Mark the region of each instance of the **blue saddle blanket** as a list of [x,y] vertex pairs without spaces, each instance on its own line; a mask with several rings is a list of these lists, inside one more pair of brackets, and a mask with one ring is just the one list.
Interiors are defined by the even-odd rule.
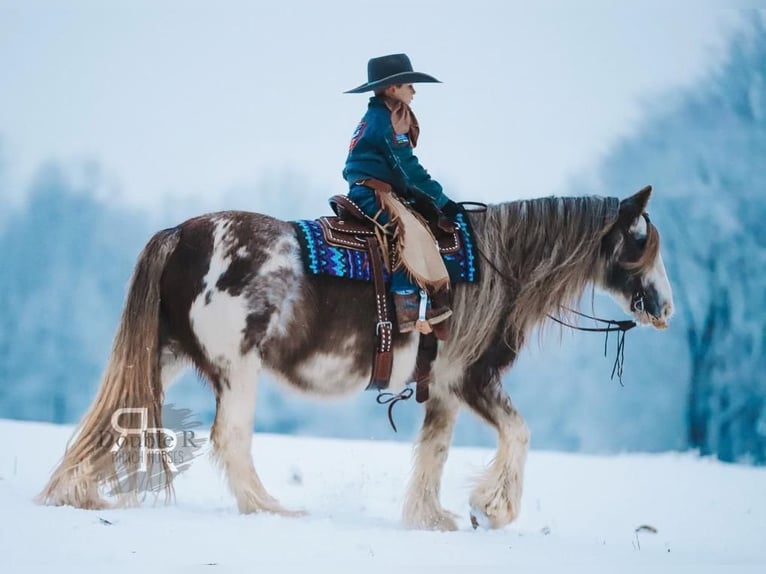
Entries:
[[[370,261],[368,252],[330,245],[326,242],[322,228],[317,220],[299,220],[293,222],[301,249],[301,255],[305,271],[311,275],[324,275],[368,282],[372,281]],[[478,272],[473,234],[467,219],[463,214],[459,214],[456,221],[461,241],[461,248],[455,253],[442,255],[446,267],[452,283],[469,283],[478,281]],[[384,273],[387,283],[390,277],[387,269]]]

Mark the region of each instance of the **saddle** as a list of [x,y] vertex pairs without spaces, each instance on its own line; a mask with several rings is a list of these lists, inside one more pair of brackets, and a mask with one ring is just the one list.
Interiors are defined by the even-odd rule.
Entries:
[[[393,328],[384,276],[385,266],[390,273],[396,264],[396,250],[393,242],[386,239],[373,221],[350,199],[343,195],[335,195],[328,201],[336,215],[322,217],[318,220],[325,240],[328,244],[348,249],[367,252],[370,262],[372,281],[375,291],[377,321],[376,326],[376,349],[372,375],[369,388],[383,389],[388,387],[393,363],[392,341]],[[417,402],[424,402],[428,397],[428,386],[431,376],[431,366],[436,354],[436,340],[433,334],[421,335],[415,369],[416,395]],[[437,210],[436,217],[425,219],[437,243],[441,255],[456,254],[462,249],[461,237],[456,226],[444,218]]]
[[[328,200],[336,216],[324,216],[319,219],[326,240],[329,244],[361,251],[367,250],[367,237],[376,237],[376,227],[369,217],[350,199],[343,195],[335,195]],[[436,239],[441,255],[447,255],[459,252],[462,246],[461,237],[456,227],[449,222],[439,221],[439,217],[426,219],[426,223]]]

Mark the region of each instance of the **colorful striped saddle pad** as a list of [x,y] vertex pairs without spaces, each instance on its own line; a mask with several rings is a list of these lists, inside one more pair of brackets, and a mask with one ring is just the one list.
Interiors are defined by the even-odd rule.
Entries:
[[[350,235],[347,242],[343,242],[343,234],[338,229],[337,224],[343,221],[336,218],[323,218],[319,220],[299,220],[293,222],[301,249],[301,254],[305,271],[311,275],[322,275],[371,282],[372,278],[369,257],[364,241]],[[457,231],[446,243],[441,243],[441,253],[452,283],[469,283],[478,281],[478,271],[472,230],[466,217],[461,213],[456,219]],[[385,273],[385,281],[389,280],[388,269]]]

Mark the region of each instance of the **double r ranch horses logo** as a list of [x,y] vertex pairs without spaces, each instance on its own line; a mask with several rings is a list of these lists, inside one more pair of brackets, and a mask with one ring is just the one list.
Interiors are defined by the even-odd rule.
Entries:
[[103,447],[110,446],[121,487],[121,492],[139,492],[158,491],[165,487],[165,470],[173,477],[188,469],[207,441],[196,434],[194,429],[202,424],[190,419],[191,410],[185,409],[177,409],[172,405],[166,405],[162,410],[163,426],[159,428],[149,427],[149,413],[146,407],[117,408],[113,413],[110,421],[111,429],[103,431],[100,440]]

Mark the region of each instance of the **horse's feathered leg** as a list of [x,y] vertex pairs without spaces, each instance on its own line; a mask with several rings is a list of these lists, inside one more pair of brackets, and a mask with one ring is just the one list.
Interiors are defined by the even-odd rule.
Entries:
[[283,326],[286,305],[292,300],[299,262],[293,257],[294,241],[279,222],[268,217],[239,213],[224,213],[189,223],[177,259],[166,275],[169,279],[168,293],[172,283],[195,287],[168,297],[169,337],[179,342],[198,370],[209,382],[216,395],[216,412],[211,434],[213,453],[223,470],[241,513],[268,512],[291,515],[265,489],[254,467],[251,449],[253,436],[258,376],[263,364],[262,348],[269,335]]
[[432,384],[431,395],[425,405],[425,418],[416,446],[413,470],[408,486],[403,511],[403,520],[407,527],[438,530],[457,530],[455,515],[442,507],[439,499],[442,476],[460,403],[453,396],[440,393],[441,388]]
[[471,521],[474,527],[480,526],[494,528],[500,528],[512,522],[519,515],[523,483],[523,474],[529,442],[529,431],[523,418],[515,408],[499,380],[494,379],[482,384],[476,384],[467,379],[460,396],[472,410],[498,431],[498,443],[496,456],[485,473],[478,481],[470,497]]
[[265,489],[254,467],[251,453],[258,372],[261,366],[261,360],[254,354],[248,354],[233,365],[228,375],[228,384],[216,385],[220,390],[218,394],[215,420],[212,428],[211,437],[215,457],[222,466],[230,488],[236,499],[240,513],[271,512],[281,514],[294,514],[281,506]]

